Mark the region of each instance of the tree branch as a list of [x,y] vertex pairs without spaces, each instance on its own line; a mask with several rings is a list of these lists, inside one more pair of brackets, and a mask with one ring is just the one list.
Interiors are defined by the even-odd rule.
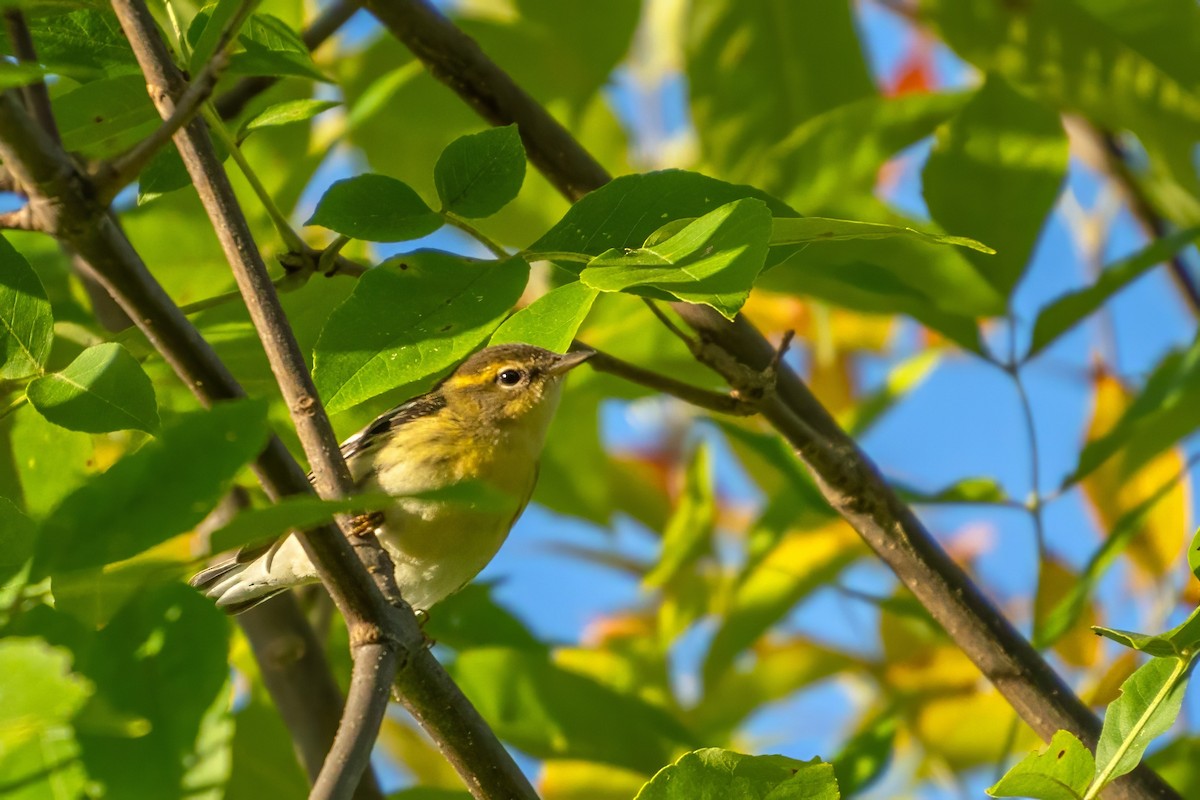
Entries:
[[[41,127],[55,143],[61,143],[61,138],[53,113],[47,88],[44,81],[38,80],[21,88],[26,106]],[[15,55],[20,63],[39,64],[30,32],[22,12],[19,8],[8,8],[3,14],[5,27]]]
[[[124,187],[133,182],[158,153],[170,143],[176,132],[197,115],[211,94],[221,73],[229,63],[228,47],[234,35],[249,14],[251,6],[246,3],[227,23],[210,58],[180,96],[170,114],[156,130],[123,153],[106,162],[97,163],[93,172],[93,180],[97,184],[103,202],[110,202]],[[159,87],[155,90],[160,94],[166,91]]]
[[757,404],[726,393],[711,391],[676,380],[660,373],[648,370],[610,355],[577,340],[572,346],[571,350],[586,350],[595,353],[588,361],[593,369],[620,377],[632,382],[677,398],[697,407],[718,413],[740,416],[755,415],[759,410]]
[[[780,368],[776,394],[765,399],[764,415],[791,444],[815,476],[823,494],[890,567],[959,646],[1044,740],[1060,728],[1070,730],[1093,747],[1099,732],[1099,721],[1030,645],[953,562],[857,447],[790,369]],[[367,8],[438,77],[493,124],[518,124],[529,159],[571,200],[609,181],[609,176],[590,155],[471,40],[423,0],[363,0]],[[767,369],[775,353],[768,341],[742,318],[730,323],[707,307],[678,303],[672,307],[698,334],[711,362],[736,387],[749,371]],[[1174,798],[1178,796],[1144,764],[1109,790],[1114,798]]]
[[38,231],[43,232],[34,216],[32,209],[28,204],[13,211],[0,213],[0,229],[11,230]]
[[[425,648],[423,634],[396,587],[392,563],[375,536],[355,536],[354,546],[365,565],[355,558],[346,539],[336,536],[301,538],[347,622],[354,659],[352,683],[338,733],[311,795],[315,798],[348,798],[367,765],[401,655],[408,666],[398,686],[437,686],[413,712],[461,734],[456,740],[438,740],[479,797],[535,798],[532,788],[491,732]],[[248,226],[214,150],[202,119],[193,119],[176,134],[175,143],[225,251],[313,471],[313,482],[321,497],[347,497],[352,489],[350,476],[300,350]],[[174,111],[172,99],[183,92],[182,80],[143,0],[113,0],[113,6],[149,84],[166,88],[154,101],[165,119]],[[477,753],[483,747],[496,762],[481,764]]]
[[[352,482],[337,441],[260,254],[202,120],[192,119],[175,134],[175,143],[224,250],[310,463],[317,494],[328,499],[342,499],[352,494]],[[381,582],[377,588],[362,564],[330,576],[330,589],[347,621],[354,663],[346,707],[332,747],[313,788],[312,798],[349,798],[369,764],[370,754],[385,712],[402,641],[420,642],[420,631],[409,611],[406,630],[394,626],[400,619],[380,592],[385,590],[398,602],[392,563],[375,536],[365,536],[355,542],[360,555]],[[147,7],[139,0],[113,0],[112,5],[151,89],[151,98],[166,121],[177,115],[176,99],[185,95],[183,78],[173,63]],[[318,565],[331,565],[311,537],[305,537],[305,549]],[[340,593],[346,583],[355,585],[355,593]]]

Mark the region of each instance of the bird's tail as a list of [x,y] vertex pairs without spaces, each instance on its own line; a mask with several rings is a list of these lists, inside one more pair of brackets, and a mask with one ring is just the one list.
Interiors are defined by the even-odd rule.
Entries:
[[240,614],[287,590],[288,586],[279,586],[268,580],[263,580],[268,577],[261,560],[245,561],[231,559],[202,570],[189,581],[190,585],[200,590],[207,596],[215,600],[217,607],[232,615]]

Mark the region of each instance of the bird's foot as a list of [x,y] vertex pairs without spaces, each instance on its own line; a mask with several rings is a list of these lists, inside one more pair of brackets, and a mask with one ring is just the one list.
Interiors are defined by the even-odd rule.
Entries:
[[380,527],[384,524],[385,520],[384,516],[382,512],[378,511],[359,515],[352,518],[348,532],[349,536],[365,536],[373,534]]

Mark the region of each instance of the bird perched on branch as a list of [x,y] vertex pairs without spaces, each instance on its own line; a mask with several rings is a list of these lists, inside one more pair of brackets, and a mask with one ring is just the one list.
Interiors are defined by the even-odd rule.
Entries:
[[[558,403],[564,376],[592,355],[589,350],[561,355],[532,345],[510,344],[489,347],[470,357],[434,389],[383,414],[341,446],[356,487],[363,492],[384,492],[397,500],[377,517],[376,535],[395,564],[397,585],[404,599],[416,610],[426,610],[471,581],[494,556],[532,495],[545,436]],[[294,534],[266,548],[240,553],[238,557],[203,570],[190,581],[230,614],[240,613],[291,587],[318,581],[317,571]],[[476,505],[437,498],[438,491],[473,482],[491,491],[493,502]]]

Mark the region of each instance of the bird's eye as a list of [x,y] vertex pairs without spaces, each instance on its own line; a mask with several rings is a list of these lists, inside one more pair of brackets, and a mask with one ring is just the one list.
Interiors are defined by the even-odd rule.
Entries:
[[500,371],[497,377],[497,382],[503,386],[508,387],[513,387],[520,383],[524,376],[520,370],[508,368]]

